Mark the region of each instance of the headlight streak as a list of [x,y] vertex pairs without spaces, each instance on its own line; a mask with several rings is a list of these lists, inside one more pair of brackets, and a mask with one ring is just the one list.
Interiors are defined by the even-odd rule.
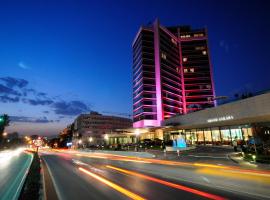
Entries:
[[181,185],[169,182],[156,178],[152,177],[139,173],[123,169],[108,165],[106,167],[110,169],[112,169],[121,172],[131,175],[139,177],[150,181],[158,183],[164,185],[174,188],[178,189],[195,194],[201,196],[205,197],[209,199],[216,200],[225,200],[226,198],[216,195],[208,193],[191,188]]
[[22,152],[24,151],[24,148],[19,148],[15,150],[9,150],[1,152],[0,153],[0,164],[3,165],[8,164],[11,159],[15,156],[17,156]]
[[146,199],[142,197],[122,187],[106,179],[91,172],[81,167],[78,168],[78,169],[88,175],[97,180],[98,180],[103,183],[110,187],[127,196],[132,199],[137,200],[142,200]]
[[[240,173],[238,174],[244,173],[251,174],[255,176],[257,175],[261,177],[264,176],[269,177],[270,175],[270,171],[264,170],[244,169],[238,167],[232,166],[224,166],[212,164],[204,163],[192,163],[177,161],[163,160],[147,158],[140,158],[132,156],[128,156],[116,155],[104,153],[90,153],[94,155],[88,155],[84,153],[79,153],[75,151],[69,151],[68,153],[74,154],[78,156],[93,158],[107,159],[112,160],[124,161],[151,164],[171,165],[172,166],[185,166],[197,168],[210,168],[220,170],[232,170],[233,173]],[[103,156],[98,156],[101,155]]]

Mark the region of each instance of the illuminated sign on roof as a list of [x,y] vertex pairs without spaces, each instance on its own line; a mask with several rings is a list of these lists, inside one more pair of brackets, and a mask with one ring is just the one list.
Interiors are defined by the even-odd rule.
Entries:
[[219,118],[213,118],[207,119],[207,122],[210,123],[222,121],[225,121],[234,119],[235,118],[231,115],[226,115],[228,116],[217,117]]

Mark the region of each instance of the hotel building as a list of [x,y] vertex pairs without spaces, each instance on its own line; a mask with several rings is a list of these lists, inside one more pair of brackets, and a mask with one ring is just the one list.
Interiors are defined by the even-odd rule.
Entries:
[[208,38],[206,29],[193,29],[188,26],[165,27],[159,24],[157,19],[152,25],[146,26],[142,26],[139,30],[132,45],[133,49],[133,128],[154,127],[161,126],[162,121],[176,115],[181,115],[215,106],[214,96],[215,97],[211,63],[209,57]]

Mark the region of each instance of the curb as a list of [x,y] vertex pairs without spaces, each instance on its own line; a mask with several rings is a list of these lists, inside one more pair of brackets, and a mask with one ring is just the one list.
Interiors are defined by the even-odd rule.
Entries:
[[239,161],[236,160],[231,157],[230,154],[227,154],[228,159],[229,159],[233,162],[239,164]]

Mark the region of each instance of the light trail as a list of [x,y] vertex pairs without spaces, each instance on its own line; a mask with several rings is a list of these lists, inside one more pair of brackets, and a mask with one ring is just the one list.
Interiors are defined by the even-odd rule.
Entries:
[[250,181],[254,182],[270,184],[270,180],[269,176],[261,174],[249,172],[247,171],[246,173],[245,171],[241,172],[237,171],[224,169],[220,170],[216,170],[205,168],[201,168],[203,169],[199,169],[195,172],[200,173],[211,175],[222,177],[228,177],[232,179],[241,179],[246,181]]
[[74,154],[78,156],[93,158],[107,159],[121,161],[134,162],[150,164],[159,164],[163,165],[180,166],[197,167],[210,169],[209,168],[220,170],[231,170],[234,174],[237,173],[241,174],[242,173],[251,174],[255,176],[257,175],[261,177],[266,176],[264,177],[269,177],[270,175],[270,171],[265,170],[245,169],[239,167],[233,166],[222,166],[213,164],[203,163],[195,163],[189,162],[173,161],[156,159],[146,158],[140,158],[132,156],[128,156],[116,155],[105,153],[90,153],[94,155],[88,155],[85,153],[79,153],[75,151],[71,151],[68,153]]
[[138,200],[144,200],[146,199],[142,197],[122,187],[106,179],[91,172],[81,167],[79,167],[79,170],[101,182],[112,188],[125,195],[131,198],[131,199]]
[[111,169],[124,173],[138,177],[145,179],[161,184],[174,188],[178,189],[195,194],[200,196],[205,197],[209,199],[216,200],[225,200],[226,198],[216,195],[208,193],[198,190],[181,185],[173,183],[156,178],[139,173],[123,169],[108,165],[105,166],[110,169]]

